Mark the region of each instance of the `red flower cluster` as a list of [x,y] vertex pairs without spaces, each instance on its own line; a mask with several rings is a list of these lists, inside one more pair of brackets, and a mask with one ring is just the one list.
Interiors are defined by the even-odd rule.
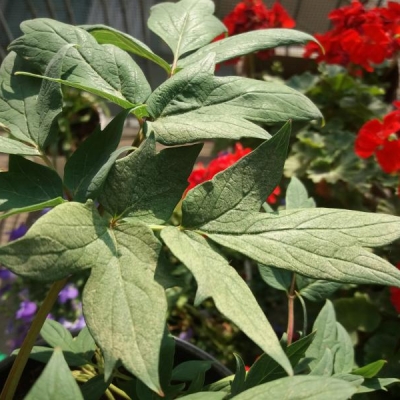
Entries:
[[330,64],[339,64],[353,69],[358,66],[369,72],[373,72],[375,64],[379,64],[393,56],[394,52],[400,49],[400,4],[389,1],[386,7],[376,7],[368,9],[358,0],[354,0],[351,4],[335,10],[328,15],[333,24],[333,29],[324,34],[316,34],[315,38],[324,46],[325,54],[316,43],[312,42],[306,45],[304,56],[309,57],[315,55],[318,62],[324,61]]
[[[390,300],[392,304],[396,310],[399,315],[400,313],[400,288],[394,287],[390,287]],[[397,266],[398,269],[400,269],[400,263],[398,263]]]
[[[223,21],[228,30],[228,35],[231,36],[255,30],[271,28],[292,28],[295,26],[295,22],[289,15],[279,2],[275,2],[271,9],[268,9],[265,5],[262,0],[245,0],[236,5],[233,11],[224,18]],[[265,59],[274,54],[274,50],[266,50],[256,53],[259,58]],[[223,36],[219,36],[217,40],[223,38]],[[238,61],[236,59],[232,61]]]
[[377,160],[384,172],[389,173],[400,171],[400,102],[394,102],[394,105],[398,108],[386,115],[382,121],[375,119],[369,121],[362,126],[355,141],[355,151],[358,156],[362,158],[367,158],[375,154]]
[[[185,193],[196,186],[206,181],[210,180],[218,173],[226,169],[235,163],[244,156],[251,152],[251,148],[244,148],[240,143],[236,143],[235,148],[233,152],[223,152],[218,155],[215,159],[211,161],[206,168],[202,163],[198,163],[195,168],[192,172],[188,179],[189,185]],[[268,204],[275,204],[277,200],[277,197],[280,193],[280,189],[278,185],[267,199]]]

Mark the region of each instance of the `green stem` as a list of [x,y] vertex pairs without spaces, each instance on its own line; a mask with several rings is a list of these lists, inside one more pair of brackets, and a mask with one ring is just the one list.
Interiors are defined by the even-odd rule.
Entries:
[[302,296],[296,290],[296,295],[299,300],[303,310],[303,337],[307,335],[308,324],[307,311],[305,302]]
[[164,225],[149,225],[149,228],[154,231],[160,231],[165,228],[167,227]]
[[116,400],[115,398],[109,389],[107,389],[104,394],[105,394],[106,398],[109,400]]
[[[143,141],[144,141],[145,137],[144,133],[143,132],[143,127],[141,126],[137,134],[132,143],[132,147],[137,148],[138,148]],[[131,153],[132,151],[128,152]]]
[[120,389],[116,386],[114,384],[110,384],[108,389],[116,394],[122,398],[128,400],[132,400],[124,391]]
[[18,385],[20,379],[32,349],[43,325],[54,304],[57,299],[59,293],[66,283],[68,278],[53,283],[47,295],[39,309],[26,336],[19,352],[17,355],[0,396],[0,400],[12,400]]
[[287,334],[287,346],[291,345],[293,339],[294,329],[294,302],[296,295],[295,296],[295,291],[296,275],[293,273],[290,287],[288,295],[288,313]]

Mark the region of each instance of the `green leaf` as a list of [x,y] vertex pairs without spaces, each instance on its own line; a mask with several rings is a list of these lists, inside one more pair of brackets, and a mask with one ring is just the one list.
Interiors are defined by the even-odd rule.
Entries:
[[334,304],[337,316],[337,320],[350,332],[358,330],[365,332],[372,332],[376,330],[381,322],[381,316],[377,306],[370,301],[368,295],[357,292],[353,298],[340,298],[335,300]]
[[[38,145],[40,149],[44,149],[47,145],[53,141],[59,132],[58,119],[59,115],[62,113],[63,103],[63,99],[61,87],[60,83],[44,80],[41,84],[40,92],[37,99],[36,109],[39,116],[39,125],[36,134],[35,141]],[[59,78],[62,73],[63,60],[69,48],[73,45],[69,44],[62,47],[54,56],[50,61],[45,71],[44,75],[53,78]]]
[[360,387],[365,381],[361,376],[354,375],[346,373],[338,373],[340,374],[334,374],[332,377],[337,379],[341,379],[353,384],[354,386],[358,388],[358,391],[359,393]]
[[200,372],[207,372],[211,367],[213,363],[212,361],[190,360],[192,361],[187,361],[182,363],[178,365],[173,369],[172,376],[172,380],[177,381],[192,381],[196,376]]
[[[282,367],[266,354],[262,354],[251,367],[247,374],[245,384],[245,389],[248,389],[266,382],[281,378],[286,376],[286,374]],[[296,367],[314,338],[316,332],[314,332],[309,335],[298,340],[286,348],[286,353],[291,363],[292,367]]]
[[209,44],[204,46],[194,53],[178,61],[178,67],[184,68],[197,63],[207,55],[213,52],[216,54],[216,63],[220,63],[227,60],[258,51],[283,46],[304,44],[310,41],[317,41],[314,37],[308,34],[298,31],[290,29],[263,29],[232,36]]
[[27,155],[39,155],[38,150],[30,147],[27,144],[36,145],[35,136],[38,130],[39,120],[36,110],[36,102],[38,94],[40,90],[40,81],[27,77],[15,76],[15,72],[22,69],[29,70],[29,67],[25,61],[15,53],[11,52],[4,60],[0,68],[0,122],[4,123],[10,130],[12,137],[26,143],[26,144],[10,141],[12,140],[0,136],[0,151],[5,153]]
[[342,285],[341,283],[327,281],[325,280],[316,280],[299,275],[296,275],[296,281],[300,295],[308,299],[308,300],[316,302],[324,300],[332,295],[335,291],[339,289]]
[[108,232],[108,221],[101,218],[92,204],[84,205],[72,202],[67,202],[55,208],[40,218],[21,239],[12,242],[0,248],[0,261],[12,271],[25,277],[45,281],[56,281],[76,272],[93,267],[93,260],[106,259],[113,246],[111,237]]
[[216,175],[211,181],[207,181],[188,192],[182,204],[182,225],[191,228],[203,225],[223,215],[230,210],[247,211],[259,211],[262,204],[280,182],[284,163],[286,158],[288,145],[290,137],[290,124],[286,123],[274,137],[264,143],[230,167]]
[[351,371],[352,374],[359,375],[365,378],[374,378],[387,363],[387,361],[385,360],[379,360],[365,366],[355,369]]
[[150,60],[162,67],[167,73],[170,73],[171,69],[170,65],[163,59],[154,53],[146,44],[135,38],[125,33],[104,25],[97,24],[95,25],[83,25],[81,27],[90,33],[96,40],[100,44],[111,44],[118,47],[123,50],[130,52],[139,56]]
[[[53,348],[42,346],[34,346],[28,358],[47,364],[53,354]],[[87,364],[91,361],[91,357],[86,357],[81,354],[76,353],[69,351],[63,351],[64,358],[69,366],[78,367]],[[19,349],[13,351],[12,355],[17,354],[21,350]]]
[[73,338],[71,334],[63,325],[56,321],[47,318],[40,332],[41,335],[47,344],[54,348],[59,347],[64,351],[73,351]]
[[187,146],[165,149],[156,155],[155,137],[152,135],[143,142],[140,148],[126,157],[116,162],[109,174],[99,196],[99,201],[109,213],[120,218],[139,219],[148,223],[158,223],[167,221],[175,208],[188,184],[187,180],[192,170],[195,161],[201,149],[202,145]]
[[[112,45],[101,45],[87,32],[83,29],[54,20],[43,18],[25,21],[21,25],[21,29],[25,34],[11,43],[9,48],[17,53],[22,57],[29,60],[29,64],[42,74],[53,57],[62,47],[68,44],[76,45],[68,50],[63,61],[63,73],[61,79],[67,81],[74,87],[86,90],[106,98],[126,108],[130,108],[133,104],[143,103],[152,91],[143,73],[138,66],[127,53]],[[46,43],[46,51],[42,51],[41,43]]]
[[0,137],[0,153],[20,155],[29,156],[40,156],[41,154],[37,148],[30,146],[13,139],[1,136]]
[[317,361],[315,365],[311,369],[311,371],[309,375],[314,376],[331,376],[333,372],[333,362],[334,360],[332,352],[329,348],[325,348],[325,350],[323,354],[320,359],[314,360]]
[[90,198],[94,199],[100,191],[106,179],[109,172],[121,151],[127,150],[124,148],[120,151],[115,151],[119,144],[123,130],[126,118],[130,112],[130,108],[119,113],[107,126],[104,130],[98,129],[84,141],[68,160],[64,170],[64,181],[66,185],[71,191],[75,201],[84,202]]
[[291,282],[293,273],[289,271],[264,265],[262,264],[258,264],[258,269],[260,273],[261,278],[263,279],[265,283],[274,288],[278,290],[282,290],[283,291],[288,292]]
[[99,400],[108,387],[110,382],[104,382],[104,375],[97,375],[87,381],[80,387],[84,400]]
[[159,351],[164,328],[167,305],[163,288],[153,280],[160,250],[160,243],[147,226],[135,224],[120,224],[111,230],[109,221],[101,217],[89,201],[87,205],[70,202],[62,205],[51,211],[38,220],[24,237],[0,248],[0,261],[11,270],[21,275],[42,280],[55,281],[83,269],[92,268],[91,274],[85,287],[83,298],[83,309],[87,325],[95,341],[101,348],[105,358],[105,375],[107,380],[117,360],[121,360],[126,369],[136,376],[152,389],[160,391],[158,375]]
[[374,378],[370,379],[365,379],[364,382],[359,389],[357,393],[362,393],[371,392],[379,390],[382,390],[387,391],[386,386],[388,386],[394,383],[400,383],[400,380],[395,378]]
[[211,0],[181,0],[177,4],[169,3],[162,3],[151,7],[148,22],[149,29],[155,33],[166,42],[171,49],[176,60],[182,55],[186,53],[197,49],[209,43],[218,35],[226,31],[224,24],[213,15],[215,7]]
[[292,377],[286,377],[254,387],[232,398],[235,400],[253,400],[276,399],[305,400],[346,400],[352,396],[358,389],[351,384],[345,381],[329,377],[313,376],[296,376]]
[[[118,105],[123,108],[131,108],[135,107],[135,104],[126,100],[120,98],[103,90],[99,89],[79,83],[57,78],[53,78],[43,75],[25,72],[20,71],[15,74],[18,76],[24,76],[34,78],[39,78],[44,80],[44,81],[61,84],[94,94],[98,96],[106,99]],[[144,106],[141,106],[137,108],[144,108]]]
[[[175,348],[175,339],[169,334],[167,328],[166,330],[161,344],[160,357],[161,362],[159,370],[160,378],[160,383],[166,398],[175,398],[175,395],[180,391],[181,385],[170,385],[172,371],[174,362]],[[139,380],[137,380],[135,389],[136,389],[137,398],[140,400],[154,400],[163,398],[152,391]]]
[[231,211],[200,227],[201,231],[214,241],[224,246],[238,251],[260,263],[290,270],[312,278],[351,283],[373,283],[400,287],[400,272],[385,260],[368,251],[360,246],[373,247],[389,243],[400,237],[400,218],[390,215],[367,213],[345,210],[316,208],[313,209],[290,210],[272,214],[240,211]]
[[186,396],[180,397],[180,399],[189,400],[221,400],[225,398],[226,394],[225,392],[197,392],[199,393],[194,393]]
[[337,330],[335,312],[332,304],[328,299],[316,319],[313,326],[313,331],[317,331],[313,341],[306,351],[305,356],[313,359],[310,363],[310,367],[313,368],[318,364],[320,359],[324,356],[326,349],[329,349],[333,351],[336,345]]
[[193,380],[191,381],[189,386],[186,392],[184,393],[188,394],[197,393],[203,390],[205,379],[205,372],[199,372]]
[[299,179],[295,177],[292,177],[287,189],[285,202],[286,204],[286,209],[312,208],[317,207],[313,198],[309,198],[307,191],[305,187]]
[[61,349],[56,348],[49,362],[36,382],[25,398],[27,400],[53,400],[57,398],[68,400],[84,400],[78,385],[73,377],[71,372],[63,356]]
[[237,325],[243,332],[286,370],[289,374],[292,370],[288,360],[283,351],[273,330],[245,282],[220,254],[202,236],[190,231],[182,231],[174,227],[167,227],[161,231],[161,237],[172,252],[193,274],[197,282],[198,287],[196,295],[195,304],[199,304],[207,298],[212,297],[218,310]]
[[31,206],[30,206],[14,209],[2,214],[0,214],[0,220],[2,220],[14,215],[26,212],[30,212],[39,211],[49,207],[55,207],[66,202],[63,198],[59,197],[48,201]]
[[273,124],[286,122],[290,119],[295,120],[309,120],[322,118],[320,112],[313,103],[303,95],[283,85],[239,77],[215,77],[212,72],[214,67],[214,54],[212,53],[199,62],[184,69],[158,87],[147,100],[148,110],[153,120],[147,122],[147,131],[154,131],[158,142],[168,145],[184,143],[214,138],[223,138],[238,139],[243,136],[266,139],[270,136],[257,124]]
[[339,345],[335,354],[334,366],[334,370],[335,374],[342,373],[350,373],[353,368],[354,364],[354,351],[353,344],[349,335],[342,325],[338,322],[336,323],[337,331],[337,336],[336,340]]
[[236,370],[234,378],[231,384],[231,395],[233,396],[240,393],[244,390],[245,390],[245,385],[246,373],[245,364],[243,360],[238,354],[234,353],[234,354],[236,361]]
[[9,160],[9,171],[0,173],[0,211],[4,211],[16,208],[22,208],[27,207],[48,201],[63,195],[62,180],[55,171],[17,155],[10,155]]
[[105,378],[109,378],[117,361],[120,360],[125,368],[133,374],[151,389],[161,394],[158,369],[161,343],[164,331],[167,306],[164,290],[154,279],[154,274],[160,249],[160,244],[148,227],[143,224],[119,224],[110,234],[109,240],[102,234],[102,240],[108,242],[109,249],[108,253],[98,254],[98,264],[92,269],[83,294],[83,309],[87,325],[95,341],[101,347],[105,361]]
[[88,329],[86,325],[79,333],[77,337],[74,338],[73,343],[73,347],[75,350],[75,352],[79,352],[86,355],[90,355],[95,352],[96,346],[95,342]]

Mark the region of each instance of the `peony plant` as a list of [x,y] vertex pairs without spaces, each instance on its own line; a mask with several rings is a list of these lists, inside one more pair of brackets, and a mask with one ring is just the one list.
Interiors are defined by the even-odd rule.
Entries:
[[[357,368],[350,338],[336,320],[331,302],[327,301],[308,335],[305,328],[299,340],[294,341],[293,301],[307,278],[319,292],[337,287],[336,282],[355,284],[371,283],[400,287],[400,270],[369,250],[400,238],[400,217],[334,209],[315,208],[300,183],[293,179],[286,198],[286,210],[272,213],[265,202],[279,184],[288,148],[292,121],[322,121],[321,112],[306,96],[282,84],[263,82],[241,77],[215,77],[216,64],[251,53],[285,45],[306,43],[314,38],[304,33],[285,29],[268,29],[240,34],[213,42],[226,28],[215,16],[212,0],[182,0],[176,3],[162,3],[152,7],[148,25],[172,50],[172,62],[165,61],[139,40],[109,27],[100,25],[76,27],[48,19],[34,19],[21,24],[23,35],[12,42],[0,70],[0,120],[7,135],[0,136],[0,151],[9,155],[9,171],[0,173],[0,219],[19,213],[52,208],[31,227],[23,237],[0,248],[0,262],[12,272],[26,278],[53,283],[35,317],[15,361],[0,398],[11,400],[28,356],[49,363],[26,398],[67,399],[97,398],[105,391],[107,398],[144,399],[253,399],[257,398],[324,399],[346,399],[356,393],[379,389],[398,380],[375,378],[385,361]],[[239,327],[264,353],[246,373],[243,361],[237,356],[237,373],[218,382],[204,385],[205,363],[174,364],[174,341],[166,330],[167,290],[177,285],[166,250],[189,270],[197,282],[196,306],[210,297],[219,311]],[[57,136],[57,120],[62,108],[61,84],[87,91],[119,105],[122,110],[104,129],[99,128],[70,156],[61,175],[43,151]],[[270,281],[287,291],[289,310],[288,331],[280,341],[249,288],[223,254],[227,247],[259,263]],[[204,141],[217,138],[236,139],[243,137],[262,139],[260,145],[227,168],[186,192],[188,180]],[[83,292],[83,312],[86,326],[75,339],[59,324],[45,318],[71,275],[91,270]],[[128,52],[156,63],[165,74],[166,81],[153,90],[144,75]],[[135,115],[141,128],[132,146],[119,148],[124,122],[128,115]],[[33,347],[39,331],[51,348]],[[182,208],[178,221],[170,219],[177,206]],[[275,127],[273,137],[264,128],[268,126]],[[167,147],[158,152],[156,143]]]

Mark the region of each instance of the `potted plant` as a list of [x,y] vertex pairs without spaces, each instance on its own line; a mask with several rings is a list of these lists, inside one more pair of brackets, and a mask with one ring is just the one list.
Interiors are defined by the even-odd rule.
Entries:
[[[332,209],[314,209],[302,186],[294,180],[286,200],[286,211],[273,212],[263,203],[279,183],[290,138],[291,121],[322,120],[322,115],[315,105],[303,95],[287,86],[239,77],[218,77],[213,74],[217,63],[255,51],[313,40],[309,35],[292,30],[272,29],[241,34],[212,43],[227,28],[213,16],[214,6],[211,0],[182,0],[177,3],[161,3],[152,8],[148,26],[172,49],[173,59],[171,65],[138,40],[106,26],[73,26],[47,19],[28,20],[20,26],[24,34],[9,45],[10,52],[0,70],[0,121],[8,128],[9,136],[0,136],[0,151],[10,154],[9,171],[0,174],[1,219],[17,213],[53,207],[31,227],[25,236],[0,248],[0,262],[15,273],[25,277],[53,283],[35,317],[0,396],[10,400],[39,331],[55,351],[39,350],[40,357],[50,361],[26,398],[97,398],[105,391],[107,398],[225,399],[285,398],[346,399],[358,392],[378,389],[396,380],[385,381],[374,378],[383,363],[356,368],[349,336],[336,321],[331,302],[327,302],[314,324],[313,332],[294,342],[293,304],[301,275],[317,281],[323,288],[331,282],[383,284],[400,287],[400,271],[368,250],[400,238],[400,219],[396,216]],[[235,376],[204,386],[204,364],[173,366],[173,342],[165,328],[166,290],[176,285],[165,250],[187,267],[197,282],[196,305],[211,297],[219,311],[232,321],[264,352],[247,373],[239,355]],[[55,125],[62,106],[61,84],[96,94],[123,107],[121,112],[102,130],[95,131],[68,159],[61,179],[43,150],[55,134]],[[224,257],[225,248],[237,251],[262,265],[275,267],[270,274],[288,291],[288,332],[280,341],[245,282]],[[262,139],[262,144],[230,167],[186,193],[187,181],[204,140],[219,138],[237,139],[244,136]],[[87,327],[73,340],[58,324],[45,320],[58,294],[71,275],[84,270],[91,270],[83,292],[83,310]],[[127,51],[156,63],[165,71],[166,81],[152,92],[146,78]],[[132,146],[118,148],[124,122],[129,113],[137,117],[141,130]],[[168,223],[178,203],[182,211],[179,223]],[[272,138],[263,126],[280,126]],[[157,153],[156,142],[168,147]],[[79,369],[71,373],[66,363]],[[289,275],[280,279],[282,270]],[[84,383],[80,390],[76,382]]]

